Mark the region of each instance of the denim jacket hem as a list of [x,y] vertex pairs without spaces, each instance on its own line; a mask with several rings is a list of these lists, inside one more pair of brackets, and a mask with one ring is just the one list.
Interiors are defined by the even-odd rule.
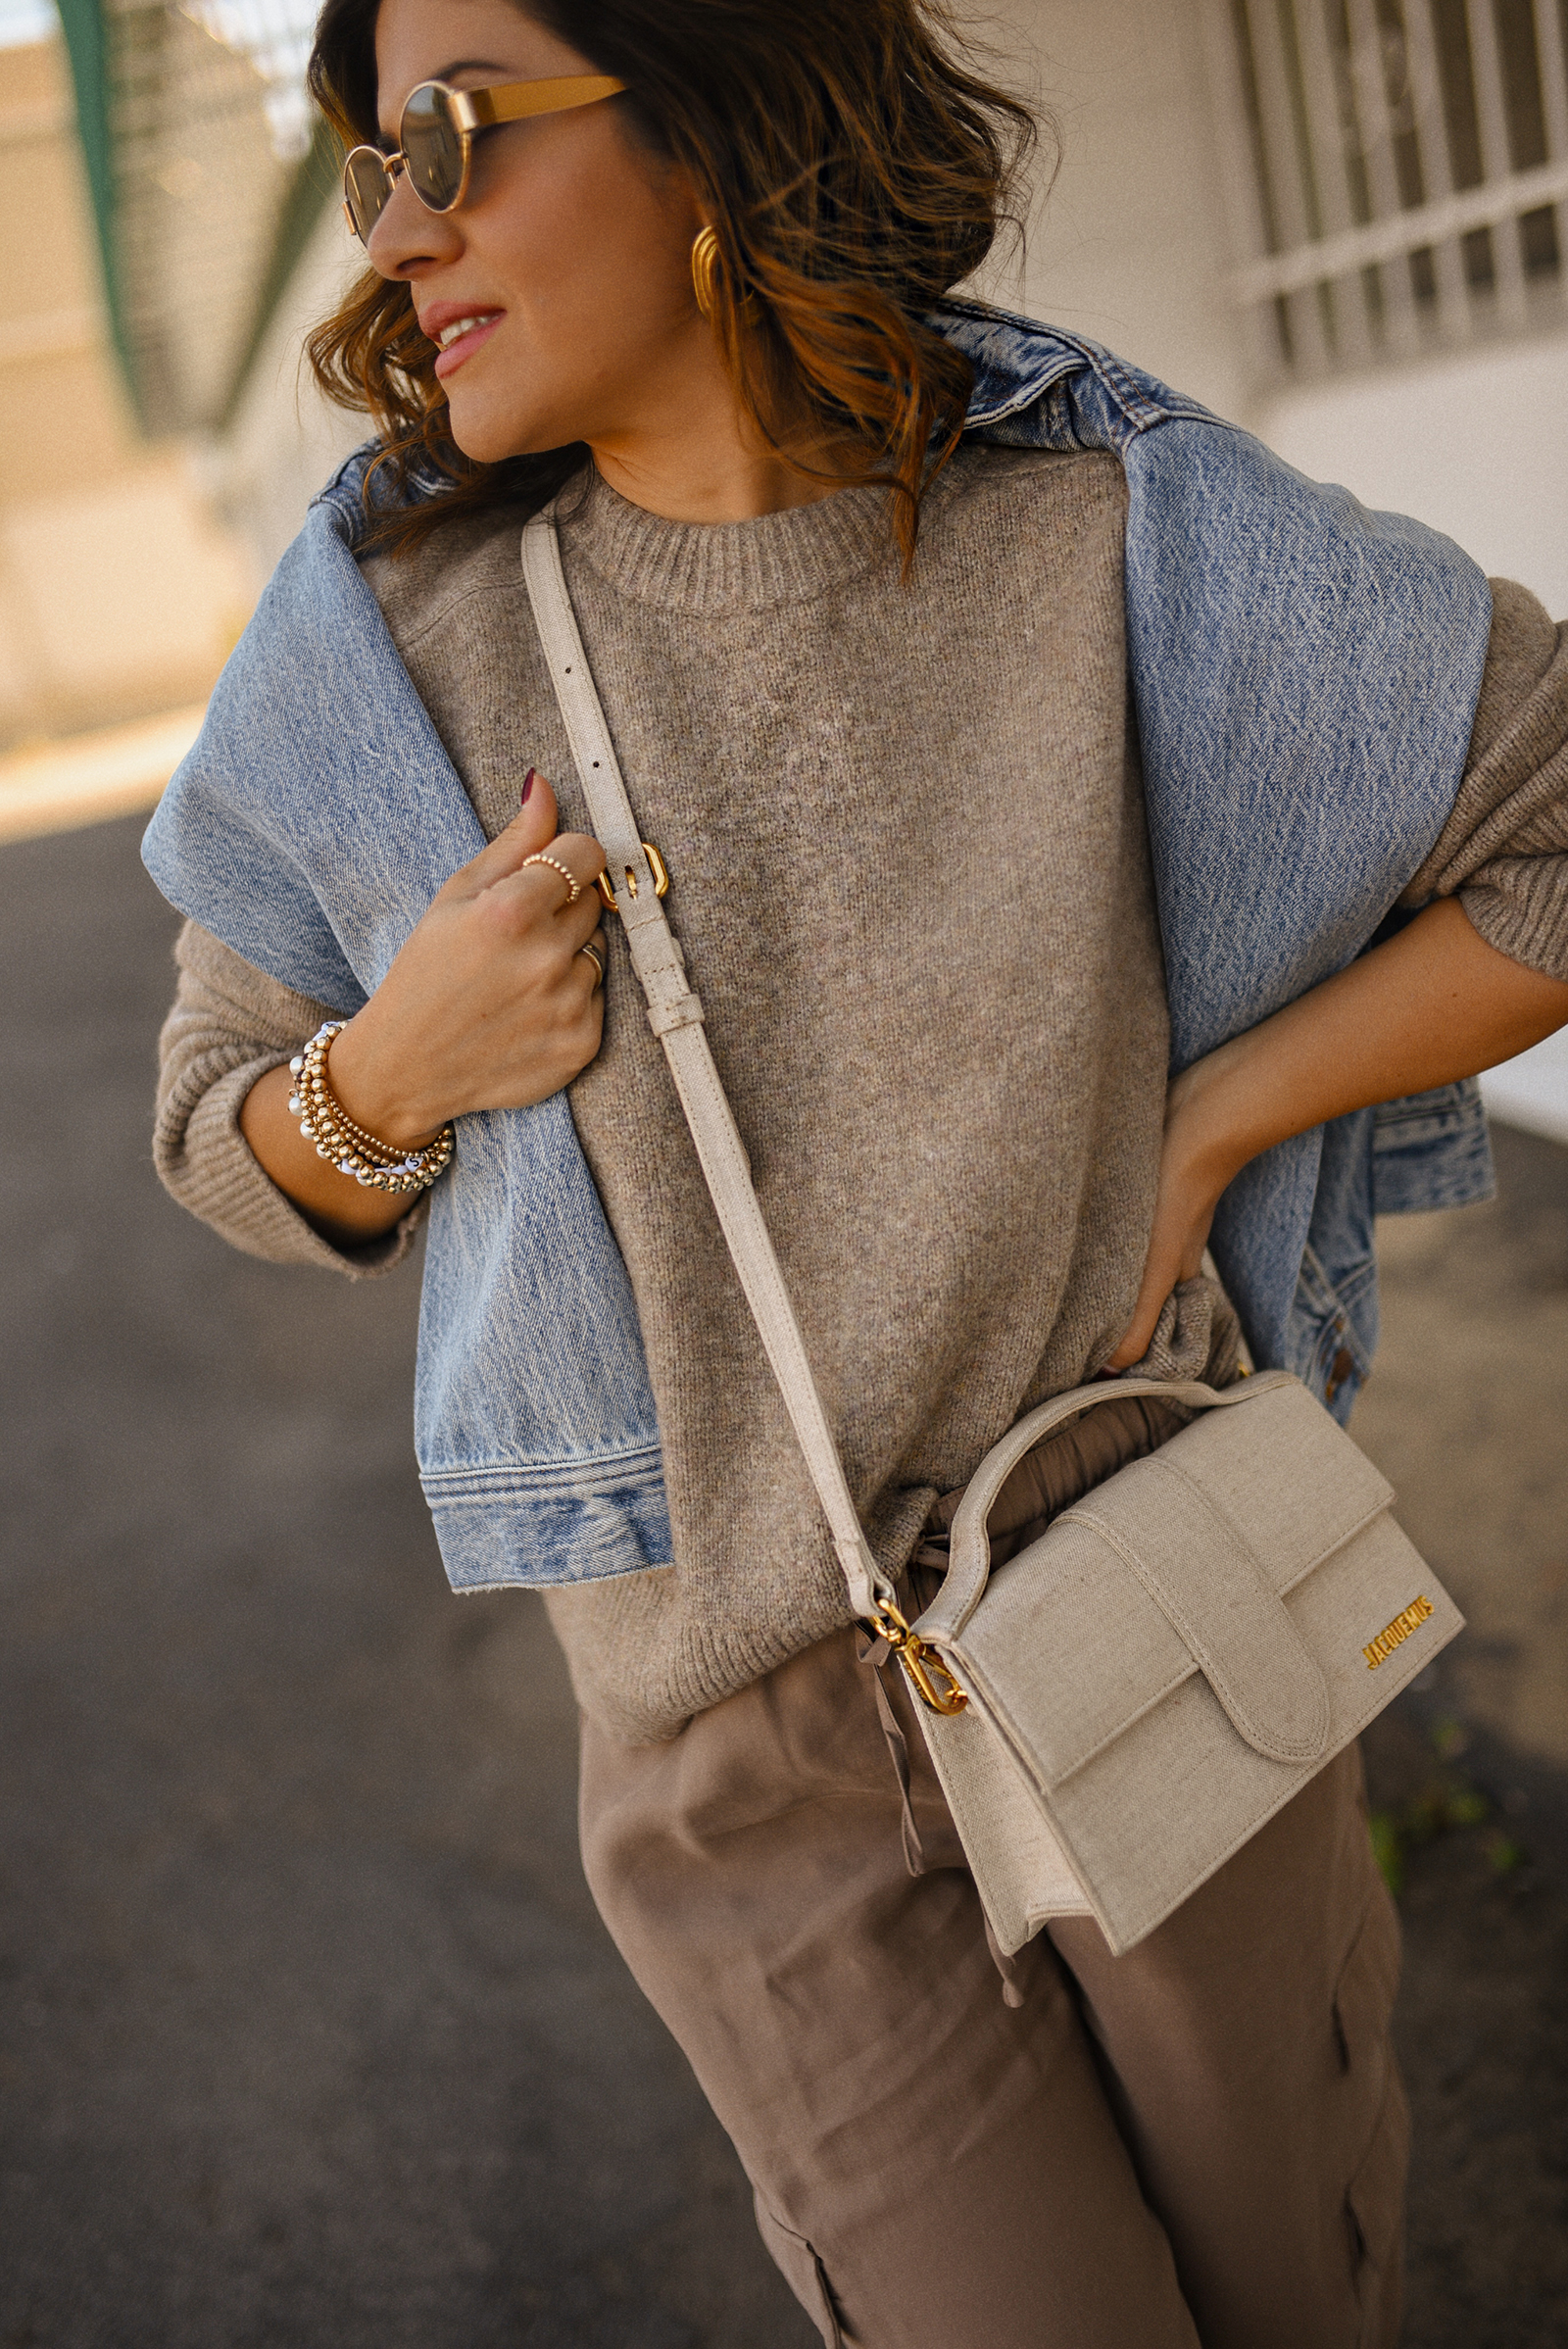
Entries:
[[468,1591],[521,1585],[546,1588],[650,1570],[673,1563],[659,1446],[632,1454],[568,1464],[421,1472],[421,1483],[449,1579],[455,1590]]

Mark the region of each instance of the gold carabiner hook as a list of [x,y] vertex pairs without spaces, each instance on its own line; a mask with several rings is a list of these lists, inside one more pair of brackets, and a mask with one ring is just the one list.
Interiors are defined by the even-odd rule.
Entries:
[[953,1717],[966,1708],[968,1698],[948,1664],[911,1628],[891,1597],[877,1597],[878,1617],[867,1627],[897,1654],[914,1689],[927,1708],[940,1715]]

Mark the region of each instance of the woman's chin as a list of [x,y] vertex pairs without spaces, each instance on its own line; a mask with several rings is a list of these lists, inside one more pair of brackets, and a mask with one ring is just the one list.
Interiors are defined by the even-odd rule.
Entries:
[[456,385],[448,387],[449,427],[453,441],[464,456],[473,463],[487,465],[498,463],[514,453],[514,437],[507,432],[504,419],[495,415],[486,401],[465,398]]
[[495,465],[516,458],[543,454],[567,445],[581,436],[568,429],[558,429],[554,420],[531,416],[499,415],[486,403],[462,401],[461,395],[449,395],[449,428],[456,447],[473,464]]

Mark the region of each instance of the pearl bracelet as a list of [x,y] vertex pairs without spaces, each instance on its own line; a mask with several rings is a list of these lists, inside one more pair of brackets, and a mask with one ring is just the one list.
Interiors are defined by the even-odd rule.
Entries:
[[455,1145],[454,1127],[448,1122],[430,1145],[416,1152],[406,1151],[373,1136],[350,1119],[331,1089],[326,1062],[332,1042],[347,1023],[328,1020],[287,1065],[294,1083],[287,1110],[299,1119],[301,1138],[315,1145],[317,1154],[362,1186],[398,1194],[419,1192],[435,1182],[451,1162]]

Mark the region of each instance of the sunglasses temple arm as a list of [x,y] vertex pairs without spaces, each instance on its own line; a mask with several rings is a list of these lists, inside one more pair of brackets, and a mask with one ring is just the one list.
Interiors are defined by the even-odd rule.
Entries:
[[627,85],[613,76],[562,76],[541,81],[511,84],[467,94],[474,109],[474,128],[575,108],[622,92]]

